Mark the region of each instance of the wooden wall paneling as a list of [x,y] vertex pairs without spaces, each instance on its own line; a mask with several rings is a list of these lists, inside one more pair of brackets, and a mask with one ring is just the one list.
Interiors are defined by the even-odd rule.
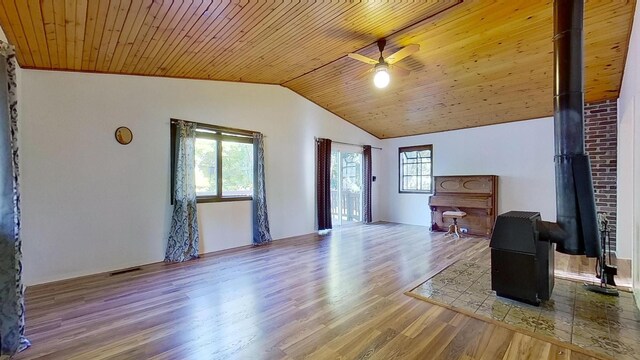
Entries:
[[[406,91],[400,86],[393,86],[399,90],[397,96],[388,96],[384,93],[380,94],[376,105],[381,107],[385,106],[390,108],[396,105],[395,110],[406,110],[416,106],[420,106],[424,101],[445,100],[457,107],[457,111],[464,108],[476,111],[481,110],[476,107],[475,103],[487,101],[494,106],[515,101],[518,102],[527,101],[527,99],[518,98],[518,93],[525,92],[532,93],[531,86],[536,85],[543,85],[548,82],[542,81],[525,82],[530,79],[526,76],[520,76],[514,74],[492,79],[477,76],[483,84],[482,90],[472,86],[457,87],[447,91],[442,91],[443,83],[436,83],[430,86],[419,87],[412,91]],[[346,102],[334,105],[337,111],[350,109],[353,105]],[[502,85],[506,78],[514,79],[520,82],[507,88]],[[551,94],[551,90],[543,87],[533,92],[540,95]],[[543,96],[537,96],[531,101],[551,102],[552,100]],[[395,97],[396,102],[399,98],[403,101],[400,107],[392,101]],[[367,97],[358,97],[354,101],[366,101]],[[503,95],[498,98],[494,95]],[[545,71],[541,69],[535,71]]]
[[[281,36],[276,35],[273,43],[283,42],[289,46],[294,46],[298,49],[287,53],[271,51],[268,51],[265,61],[270,66],[270,71],[277,72],[282,71],[282,66],[293,66],[306,70],[310,67],[314,68],[320,65],[321,58],[317,56],[304,57],[299,55],[307,53],[312,54],[317,51],[317,47],[349,48],[347,52],[356,50],[359,47],[371,41],[372,37],[368,36],[363,39],[361,37],[363,35],[356,32],[350,38],[344,35],[350,32],[349,27],[337,23],[325,30],[318,27],[318,23],[322,23],[331,24],[335,19],[348,16],[347,12],[352,10],[352,8],[342,9],[333,7],[327,8],[321,17],[311,17],[311,21],[304,21],[308,19],[306,15],[296,17],[286,28],[290,30]],[[279,83],[288,79],[280,78]],[[353,44],[360,36],[361,40]],[[300,21],[300,25],[296,25],[296,21]],[[366,33],[363,27],[362,32]],[[298,45],[292,45],[298,42]],[[330,29],[332,26],[334,30]]]
[[[288,28],[293,25],[286,26],[282,26],[282,22],[289,18],[300,16],[301,12],[310,9],[299,6],[292,6],[292,2],[287,2],[271,9],[270,13],[263,19],[251,25],[251,27],[244,35],[241,41],[237,41],[227,44],[227,51],[217,53],[215,57],[210,60],[209,67],[212,63],[219,64],[222,76],[233,76],[237,78],[242,78],[241,71],[247,67],[246,61],[250,58],[240,55],[246,52],[250,52],[263,53],[262,57],[266,63],[272,62],[273,54],[268,50],[273,43],[279,41],[286,44],[287,38],[283,33],[283,28]],[[201,75],[208,72],[207,67],[203,67],[196,73]],[[319,11],[314,15],[319,17],[325,14]],[[272,71],[268,65],[265,71]]]
[[120,70],[123,73],[133,73],[136,65],[150,42],[152,37],[157,30],[166,13],[171,4],[166,1],[160,2],[154,0],[148,12],[146,15],[141,27],[136,36],[135,40],[131,46],[131,49]]
[[65,44],[66,52],[66,60],[67,68],[74,69],[74,61],[76,41],[75,35],[76,11],[76,0],[64,0],[64,23],[66,46]]
[[636,0],[622,0],[614,1],[612,6],[606,2],[592,1],[587,2],[584,21],[585,47],[585,102],[593,102],[605,99],[614,99],[618,97],[625,63],[629,37],[631,31],[633,12],[636,5]]
[[204,61],[203,58],[204,54],[210,53],[210,49],[214,45],[217,38],[222,36],[221,31],[243,8],[242,4],[246,5],[246,1],[241,4],[230,2],[217,17],[209,33],[205,35],[204,39],[194,48],[194,52],[192,56],[184,59],[185,61],[178,65],[177,69],[175,71],[174,76],[181,77],[191,77],[190,74],[193,68],[200,65]]
[[[302,61],[317,61],[319,60],[299,55],[309,52],[309,47],[327,46],[332,39],[324,31],[317,28],[318,23],[331,24],[333,20],[352,10],[357,4],[352,3],[347,7],[336,4],[327,4],[319,11],[309,14],[310,8],[304,8],[296,7],[296,12],[288,13],[284,25],[280,21],[276,23],[279,28],[272,32],[266,39],[257,41],[248,41],[245,49],[241,49],[237,52],[248,51],[254,51],[265,54],[260,57],[266,68],[270,72],[278,73],[278,65],[284,63],[298,67],[302,64],[295,63]],[[239,79],[251,75],[247,73],[250,67],[247,63],[248,59],[244,58],[236,64],[235,68],[227,68],[226,74],[231,75]],[[272,51],[275,44],[284,44],[289,48],[295,47],[297,51],[284,52]],[[226,60],[233,62],[233,56],[226,56]],[[322,42],[315,41],[316,38],[322,38]],[[271,80],[278,83],[284,80]],[[294,62],[289,62],[293,56]],[[308,66],[308,64],[301,65]]]
[[[333,40],[325,30],[321,30],[317,28],[317,23],[331,24],[332,20],[341,16],[343,12],[350,11],[354,6],[353,2],[348,8],[341,8],[331,4],[333,6],[325,6],[322,12],[314,13],[312,16],[307,14],[308,9],[304,9],[303,13],[299,13],[289,16],[290,21],[282,26],[261,44],[253,44],[254,48],[265,54],[261,58],[264,66],[269,72],[278,73],[282,66],[286,64],[303,70],[310,66],[314,67],[313,63],[321,60],[315,56],[300,56],[306,53],[311,54],[317,50],[311,47],[325,46]],[[273,47],[277,44],[285,44],[286,47],[291,47],[296,49],[296,51],[283,52],[273,51]],[[245,61],[245,65],[239,78],[250,76],[250,67]],[[273,79],[276,83],[284,81],[284,79]],[[349,40],[344,40],[345,43]]]
[[60,69],[68,69],[67,62],[66,32],[65,19],[65,4],[64,0],[53,0],[53,14],[55,23],[56,31],[56,42],[57,46],[58,58],[60,62]]
[[29,15],[34,31],[36,39],[35,43],[39,49],[41,56],[42,66],[45,68],[51,68],[51,62],[43,19],[39,1],[35,0],[29,0],[27,1],[19,1],[16,3],[20,9],[21,8],[20,12]]
[[[551,115],[552,53],[552,1],[483,1],[479,0],[422,2],[380,1],[343,2],[324,0],[268,0],[260,2],[245,0],[1,0],[0,22],[9,40],[15,45],[19,64],[25,68],[71,70],[281,84],[378,137],[394,137],[521,120]],[[635,4],[635,0],[596,1],[587,0],[585,14],[585,100],[590,102],[618,97]],[[346,53],[355,52],[377,59],[378,52],[375,42],[380,36],[388,39],[385,56],[411,43],[421,44],[421,51],[402,61],[400,65],[413,71],[406,77],[394,76],[387,90],[374,89],[370,77],[359,77],[369,67],[346,58]]]
[[[374,20],[378,14],[355,14],[359,17],[354,20],[346,19],[342,25],[342,26],[347,27],[349,23],[354,22],[362,24],[365,33],[376,35],[372,37],[365,38],[365,40],[374,40],[373,43],[379,38],[386,37],[395,33],[406,26],[399,25],[402,23],[407,24],[413,24],[408,18],[406,22],[392,23],[388,24],[382,21],[371,21],[372,17]],[[404,14],[405,15],[411,11],[403,8],[404,4],[395,3],[391,9],[387,6],[380,6],[380,17],[384,16],[388,12],[397,12],[398,18]],[[439,16],[442,11],[446,10],[451,6],[442,6],[434,10],[430,13],[435,17]],[[388,42],[385,51],[388,54],[392,53],[401,48],[399,47],[394,47],[394,44]],[[377,59],[379,55],[377,45],[372,47],[376,50],[370,54],[372,58]],[[344,53],[356,51],[362,48],[362,43],[361,43],[345,52]],[[340,41],[340,36],[335,39]],[[443,5],[446,3],[440,3]]]
[[107,30],[110,34],[105,53],[103,62],[101,66],[102,71],[108,72],[115,52],[115,50],[121,36],[124,24],[127,18],[129,13],[134,5],[133,3],[139,3],[139,0],[121,0],[116,12],[112,28]]
[[76,44],[74,54],[74,70],[82,70],[82,60],[84,47],[85,37],[85,33],[87,17],[88,3],[89,0],[77,0],[76,5],[75,30],[75,34]]
[[89,70],[89,63],[93,44],[94,34],[96,26],[100,2],[101,1],[88,1],[87,5],[86,16],[86,20],[84,30],[84,43],[82,49],[82,61],[80,66],[82,70]]
[[[363,9],[357,7],[332,15],[328,20],[313,22],[306,33],[293,32],[294,37],[289,41],[293,44],[298,43],[297,50],[281,55],[274,61],[269,62],[273,65],[273,72],[278,73],[283,71],[282,67],[294,66],[308,72],[330,59],[325,59],[319,54],[315,56],[302,57],[298,54],[310,54],[334,51],[336,49],[341,49],[338,55],[343,55],[361,48],[367,44],[373,42],[379,37],[385,36],[394,32],[401,21],[412,21],[401,18],[402,14],[411,13],[405,9],[406,4],[397,4],[392,5],[386,4],[382,6],[370,6]],[[385,19],[390,11],[398,15],[392,19]],[[286,78],[280,78],[279,82],[289,80]],[[413,9],[414,12],[420,12],[420,9]],[[440,8],[431,10],[436,13]],[[328,26],[321,26],[324,24],[331,24]]]
[[151,8],[153,0],[145,0],[143,1],[135,1],[132,5],[124,23],[122,32],[119,37],[112,60],[109,67],[109,72],[116,72],[123,67],[122,65],[132,46],[142,26],[143,22]]
[[[391,84],[388,90],[393,94],[388,96],[386,92],[379,92],[376,96],[376,107],[370,107],[365,103],[360,104],[358,111],[367,110],[366,119],[367,123],[372,120],[371,116],[378,113],[375,109],[383,108],[386,106],[392,106],[396,101],[403,105],[398,108],[408,114],[415,112],[413,111],[423,112],[427,110],[432,111],[448,111],[449,106],[436,106],[443,103],[441,97],[440,88],[437,84],[433,84],[423,87],[417,88],[409,92],[405,92],[395,91],[397,84]],[[478,109],[474,107],[469,97],[479,98],[473,101],[493,101],[493,107],[500,106],[499,102],[504,101],[504,96],[498,99],[498,104],[494,96],[495,92],[499,94],[505,90],[494,90],[493,94],[487,94],[487,91],[466,87],[453,90],[447,92],[448,96],[450,102],[465,102],[466,97],[467,109],[477,113]],[[332,109],[338,113],[341,113],[350,108],[355,107],[347,101],[339,104],[332,104]],[[484,84],[483,88],[491,90],[495,84],[498,88],[500,80],[484,80]],[[512,88],[514,92],[527,91],[529,85],[521,82],[521,86]],[[351,95],[351,99],[357,103],[366,101],[366,97],[362,97]],[[528,102],[528,98],[515,100],[524,105]],[[542,98],[545,103],[548,102],[551,106],[550,95],[549,98]],[[344,96],[349,96],[349,94],[341,89],[339,92]],[[545,93],[551,93],[551,89],[542,91]],[[367,86],[370,86],[371,80],[367,79]],[[539,95],[533,99],[540,99]],[[432,109],[425,107],[436,107]],[[548,110],[551,107],[544,107]]]
[[44,67],[45,62],[43,58],[47,55],[46,54],[42,54],[35,34],[35,30],[28,5],[25,1],[14,1],[13,4],[9,3],[5,9],[9,12],[9,16],[15,17],[18,22],[14,25],[17,27],[19,23],[24,32],[24,36],[26,43],[32,55],[34,66],[40,67]]
[[[239,14],[232,19],[217,33],[216,38],[221,40],[210,43],[214,47],[210,47],[204,52],[199,65],[204,65],[204,72],[208,73],[218,56],[228,53],[233,53],[233,44],[241,42],[245,35],[251,32],[257,23],[265,20],[268,16],[274,12],[274,9],[264,3],[258,4],[250,2],[240,9]],[[196,72],[197,71],[190,71],[187,76],[197,78],[208,75]],[[238,32],[232,31],[236,28],[242,28],[244,31]],[[216,62],[214,69],[223,68],[218,66]],[[247,53],[242,55],[249,56]]]
[[31,0],[31,3],[38,3],[39,8],[44,25],[51,68],[56,69],[62,69],[61,62],[59,58],[59,54],[56,35],[57,28],[56,27],[53,2],[49,1],[40,2],[39,0]]
[[0,21],[2,21],[3,29],[5,29],[5,33],[10,43],[14,44],[16,48],[18,60],[23,62],[31,66],[34,66],[34,58],[31,52],[24,33],[17,11],[13,2],[9,0],[2,1],[2,8],[0,12]]
[[197,34],[192,38],[192,42],[181,53],[176,56],[171,65],[167,67],[166,76],[185,77],[186,69],[195,61],[202,50],[217,34],[225,19],[225,14],[232,10],[236,6],[229,1],[224,1],[217,4],[215,8],[208,14],[204,24],[201,25]]
[[164,52],[172,43],[176,30],[182,21],[186,21],[191,7],[195,5],[190,1],[184,1],[172,12],[173,16],[165,18],[159,30],[155,35],[150,46],[151,50],[147,49],[149,51],[147,56],[143,58],[142,62],[138,63],[139,72],[144,73],[152,72],[153,64],[159,59],[163,58]]
[[[274,31],[261,32],[261,38],[275,36],[275,42],[263,41],[258,42],[259,45],[269,44],[270,50],[257,52],[254,46],[247,47],[249,33],[236,41],[230,41],[233,45],[244,46],[245,50],[239,51],[242,55],[240,61],[245,61],[247,65],[238,62],[237,57],[232,58],[232,67],[216,62],[232,55],[233,48],[223,47],[224,51],[218,51],[211,49],[203,52],[219,54],[223,57],[210,62],[209,66],[200,66],[197,75],[192,75],[188,77],[206,78],[218,76],[226,78],[227,74],[233,74],[232,81],[254,81],[272,83],[278,83],[287,79],[286,77],[273,78],[275,74],[294,68],[301,68],[300,72],[312,70],[315,61],[324,61],[315,54],[326,56],[327,51],[321,51],[324,47],[331,52],[351,41],[343,38],[333,39],[324,36],[321,41],[315,39],[325,34],[321,32],[342,18],[343,9],[330,7],[318,3],[318,8],[311,12],[312,16],[303,17],[288,13],[286,17],[289,21]],[[338,54],[354,50],[375,40],[371,37],[356,46]],[[280,44],[285,48],[295,48],[297,51],[279,52],[272,50]],[[289,61],[281,55],[293,54],[293,59],[299,61],[296,63]],[[211,66],[216,69],[215,74],[204,75]],[[359,31],[353,30],[354,36],[360,36]],[[260,67],[269,71],[255,71]],[[309,55],[305,57],[298,54],[306,54]],[[438,6],[446,6],[440,2]],[[278,64],[284,59],[283,65]],[[275,60],[269,57],[275,55]],[[330,62],[333,58],[324,60]],[[293,40],[289,40],[290,33]],[[199,60],[192,63],[201,63]],[[370,19],[370,24],[375,19]],[[320,23],[324,27],[319,27]],[[255,78],[259,76],[264,78]]]
[[[23,51],[17,51],[29,56],[21,65],[28,68],[47,68],[103,72],[211,78],[224,80],[279,83],[332,61],[347,51],[353,51],[373,41],[377,37],[387,35],[455,4],[460,1],[443,1],[428,3],[394,2],[390,3],[368,2],[302,1],[278,1],[252,2],[245,0],[237,0],[227,4],[210,0],[188,1],[153,1],[151,7],[138,1],[124,0],[27,0],[38,7],[22,6],[3,21],[6,29],[12,21],[29,28],[15,33],[16,42]],[[219,25],[212,32],[210,26],[203,27],[201,18],[208,19],[211,7],[224,10],[215,15]],[[195,50],[181,45],[186,41],[200,47]],[[47,49],[47,54],[39,57],[37,52]],[[32,10],[28,20],[20,19]],[[176,48],[184,49],[184,53],[175,53]],[[45,38],[47,43],[46,47],[42,46]],[[55,46],[57,55],[52,51]]]
[[102,32],[100,41],[97,45],[97,56],[95,62],[95,70],[100,72],[103,68],[109,45],[114,29],[114,25],[118,15],[118,10],[120,6],[120,0],[110,1],[106,13],[105,19],[101,29],[95,29]]
[[[422,45],[422,50],[410,58],[425,65],[406,78],[394,77],[389,87],[381,92],[370,85],[371,79],[364,79],[366,86],[359,86],[349,76],[356,77],[352,70],[347,68],[348,59],[342,59],[285,84],[291,89],[379,137],[392,137],[527,119],[551,115],[552,49],[551,2],[511,3],[506,6],[489,5],[475,9],[477,3],[466,2],[447,13],[447,17],[437,18],[388,38],[389,42],[417,43]],[[585,33],[592,32],[599,35],[587,38],[586,49],[597,49],[586,52],[587,99],[617,96],[624,59],[622,53],[629,29],[627,25],[633,9],[628,2],[588,2],[585,23]],[[359,52],[370,57],[378,54],[374,45]],[[607,32],[606,27],[614,27],[615,31]],[[620,52],[607,47],[621,47]],[[612,22],[623,24],[616,27]],[[606,58],[610,64],[603,64]]]
[[202,14],[212,5],[212,1],[195,1],[191,6],[170,35],[170,40],[166,42],[160,52],[161,56],[156,56],[149,67],[154,75],[163,70],[163,65],[171,54],[174,53],[177,48],[180,48],[181,43],[186,40],[186,36],[198,23],[202,21]]
[[[479,46],[483,46],[483,42],[478,43],[474,36],[469,34],[464,34],[459,41],[452,43],[450,38],[444,36],[439,39],[433,34],[425,34],[424,37],[409,40],[405,40],[405,44],[412,43],[425,44],[422,51],[412,56],[414,58],[427,64],[434,64],[434,59],[438,60],[436,64],[444,69],[440,75],[442,79],[448,79],[448,83],[451,84],[451,79],[447,75],[448,69],[454,69],[458,66],[465,66],[470,68],[469,62],[477,61],[482,56],[474,55],[475,48],[471,47],[472,45]],[[479,27],[483,22],[473,23],[469,25],[486,35],[490,29],[483,27]],[[479,15],[487,21],[501,19],[505,15],[498,12],[495,19],[487,19],[493,12],[489,12]],[[318,80],[313,80],[306,84],[306,87],[296,87],[301,91],[309,91],[314,89],[314,83]],[[378,55],[375,46],[370,46],[365,53],[365,55],[372,56]],[[498,67],[504,67],[505,65],[492,61],[488,58],[489,62],[494,64]],[[413,73],[409,79],[415,81],[419,74]],[[397,78],[398,82],[405,84],[405,78]],[[476,73],[472,73],[468,75],[472,78],[477,78]],[[507,46],[501,47],[509,52],[513,51]],[[331,81],[331,78],[326,78],[319,74],[319,78]],[[430,87],[433,81],[427,81],[425,85]],[[352,61],[345,58],[343,62]],[[460,82],[456,76],[455,82]],[[344,65],[339,63],[338,68]],[[480,67],[476,65],[476,68],[480,69]],[[326,87],[321,87],[321,89],[326,89]],[[458,24],[453,25],[457,28]],[[368,87],[371,91],[375,90]],[[487,45],[485,41],[484,48]],[[435,42],[439,40],[441,43]]]
[[87,70],[92,71],[97,71],[98,61],[101,46],[104,34],[104,28],[107,23],[110,6],[109,0],[99,0],[99,5],[96,20],[89,60],[88,65],[89,66]]
[[17,36],[12,29],[8,14],[4,7],[5,6],[4,1],[0,1],[0,23],[2,24],[2,28],[9,42],[15,46],[17,54],[16,54],[19,61],[25,61],[21,57],[23,56],[20,50],[19,45],[15,40]]
[[178,15],[178,21],[181,16],[188,8],[189,4],[184,1],[177,1],[172,4],[170,4],[166,14],[157,25],[157,27],[152,28],[152,33],[147,46],[141,54],[134,68],[130,69],[132,73],[141,74],[145,74],[144,70],[149,63],[157,53],[173,29],[172,26],[175,26],[174,20]]
[[[218,71],[218,66],[214,64],[216,57],[223,53],[227,52],[232,42],[240,41],[241,37],[247,32],[251,31],[252,24],[252,20],[259,21],[264,19],[264,14],[268,11],[267,7],[250,2],[242,7],[237,6],[231,11],[237,11],[237,14],[227,22],[216,32],[215,39],[209,43],[199,55],[199,59],[193,62],[195,66],[190,67],[187,73],[188,77],[198,78],[202,77],[211,78],[211,69]],[[235,28],[241,28],[245,30],[239,33],[232,30]],[[248,54],[243,54],[243,56],[251,56]]]
[[194,49],[204,42],[208,34],[213,34],[210,29],[215,29],[216,20],[220,15],[229,5],[229,1],[217,1],[217,2],[209,4],[207,8],[194,26],[185,34],[185,38],[181,40],[177,46],[173,48],[170,54],[161,65],[155,75],[167,76],[171,76],[176,68],[181,68],[181,64],[193,58],[197,53]]

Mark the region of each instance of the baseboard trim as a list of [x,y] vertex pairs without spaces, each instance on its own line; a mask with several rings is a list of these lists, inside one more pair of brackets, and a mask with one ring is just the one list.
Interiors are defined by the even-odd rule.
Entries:
[[[149,263],[132,265],[121,268],[111,269],[104,271],[100,271],[95,273],[72,277],[29,285],[25,287],[26,291],[36,291],[41,287],[60,286],[70,282],[90,282],[99,278],[110,277],[116,274],[120,277],[124,278],[128,276],[138,276],[154,268],[161,266],[176,266],[176,267],[188,265],[190,261],[179,263],[167,263],[163,261],[158,261]],[[259,250],[269,246],[255,246],[251,244],[199,254],[199,258],[206,258],[254,250]],[[317,236],[317,231],[304,234],[272,240],[280,244],[290,242],[314,234]],[[317,237],[322,239],[322,236]]]

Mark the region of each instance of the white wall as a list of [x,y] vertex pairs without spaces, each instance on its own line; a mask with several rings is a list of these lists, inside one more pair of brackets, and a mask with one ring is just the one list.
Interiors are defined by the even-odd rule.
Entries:
[[[265,136],[265,149],[267,196],[272,236],[276,239],[314,232],[315,223],[315,135],[341,141],[380,146],[380,141],[285,88],[279,86],[143,77],[22,70],[21,141],[24,271],[25,281],[28,285],[159,261],[163,259],[171,212],[170,202],[169,117],[263,132]],[[251,202],[230,202],[198,205],[202,253],[251,244]],[[114,140],[114,131],[119,126],[128,126],[134,133],[133,142],[125,147]],[[373,220],[380,218],[378,208],[378,183],[373,184]],[[377,151],[374,155],[374,175],[379,167]]]
[[619,111],[618,140],[618,214],[617,235],[619,244],[623,240],[626,251],[632,254],[633,278],[633,284],[636,300],[640,308],[640,246],[640,74],[639,70],[640,64],[640,7],[636,7],[631,37],[625,67],[623,81],[618,106]]
[[398,147],[415,145],[433,144],[434,164],[433,171],[435,175],[499,175],[498,213],[516,210],[539,211],[543,219],[555,221],[556,217],[555,202],[553,123],[553,117],[526,121],[386,140],[383,141],[385,168],[380,172],[386,176],[380,176],[385,183],[381,187],[381,202],[385,204],[383,218],[389,221],[429,226],[431,222],[431,216],[428,204],[428,194],[399,194],[398,189]]
[[617,256],[624,258],[631,258],[633,246],[633,239],[637,234],[634,228],[635,217],[634,200],[636,196],[636,178],[634,172],[634,158],[639,148],[634,140],[635,129],[638,123],[637,118],[639,114],[634,103],[639,99],[637,80],[637,70],[630,65],[636,57],[629,48],[628,59],[624,74],[623,85],[618,102],[618,153],[617,162],[618,166],[617,183],[617,224],[616,228],[617,244]]

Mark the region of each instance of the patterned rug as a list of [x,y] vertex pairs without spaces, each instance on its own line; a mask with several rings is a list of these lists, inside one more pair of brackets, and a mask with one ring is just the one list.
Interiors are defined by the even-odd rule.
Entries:
[[581,283],[556,278],[552,298],[538,307],[496,296],[495,292],[491,290],[490,264],[483,262],[458,261],[407,293],[414,297],[451,308],[474,314],[481,318],[487,318],[508,324],[517,329],[572,344],[600,355],[609,356],[615,359],[640,359],[640,312],[634,303],[632,294],[620,291],[620,297],[611,297],[587,291],[583,287]]

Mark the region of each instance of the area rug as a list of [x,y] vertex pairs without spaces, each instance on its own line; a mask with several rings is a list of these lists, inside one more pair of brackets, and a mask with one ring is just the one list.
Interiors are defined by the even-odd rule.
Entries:
[[469,314],[492,322],[508,324],[512,328],[532,335],[575,345],[592,353],[616,359],[640,359],[640,313],[634,303],[632,294],[621,291],[619,297],[611,297],[586,291],[581,283],[557,278],[551,299],[544,302],[538,307],[496,296],[495,292],[491,290],[490,265],[487,261],[475,262],[461,260],[451,265],[407,293],[411,296]]

